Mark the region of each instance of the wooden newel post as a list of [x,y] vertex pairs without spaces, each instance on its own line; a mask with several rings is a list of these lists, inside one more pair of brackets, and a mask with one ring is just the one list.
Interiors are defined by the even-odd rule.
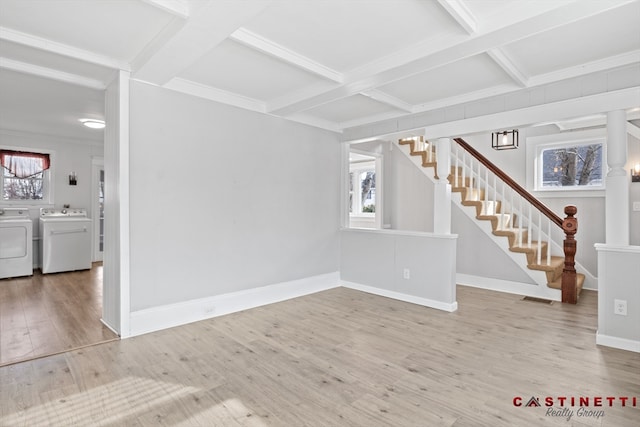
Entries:
[[570,205],[564,208],[564,213],[568,216],[563,220],[562,227],[565,233],[564,248],[565,259],[562,277],[562,303],[577,304],[577,276],[575,268],[575,256],[577,248],[576,241],[574,237],[577,231],[578,221],[574,216],[577,212],[577,207]]

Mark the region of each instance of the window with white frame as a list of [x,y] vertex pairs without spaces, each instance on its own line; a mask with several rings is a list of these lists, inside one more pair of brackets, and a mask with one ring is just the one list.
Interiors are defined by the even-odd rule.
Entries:
[[604,188],[604,138],[599,138],[591,139],[567,141],[536,145],[536,190],[541,191],[586,190],[600,190]]
[[2,201],[9,202],[41,203],[49,201],[50,157],[49,153],[43,153],[27,151],[20,151],[5,149],[0,149],[0,163],[2,171],[0,175],[0,182],[2,190]]
[[372,161],[360,163],[352,163],[350,169],[349,211],[350,215],[367,216],[374,216],[375,212],[376,177],[375,170],[375,163]]

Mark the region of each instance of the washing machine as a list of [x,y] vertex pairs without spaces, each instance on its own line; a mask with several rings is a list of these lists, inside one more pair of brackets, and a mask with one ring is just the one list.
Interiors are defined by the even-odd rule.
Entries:
[[0,279],[13,277],[30,276],[33,274],[33,243],[32,238],[33,228],[33,223],[31,219],[27,208],[4,207],[6,208],[0,208]]
[[92,262],[92,233],[91,221],[85,209],[74,208],[64,209],[40,208],[39,231],[41,240],[40,251],[40,258],[42,274],[69,271],[90,269]]

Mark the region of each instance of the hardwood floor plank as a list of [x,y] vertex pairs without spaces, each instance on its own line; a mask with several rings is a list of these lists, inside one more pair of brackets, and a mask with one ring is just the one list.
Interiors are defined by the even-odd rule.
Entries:
[[37,271],[30,277],[0,280],[0,366],[105,341],[117,339],[117,335],[101,323],[102,268],[101,264],[94,264],[91,270],[43,275]]
[[[0,368],[0,425],[36,425],[41,421],[53,426],[80,425],[113,426],[322,426],[500,426],[551,425],[636,427],[640,421],[640,354],[595,346],[596,299],[588,297],[577,306],[551,305],[522,301],[521,297],[458,286],[459,312],[448,313],[347,289],[341,288],[133,338],[89,347],[54,356]],[[574,416],[570,419],[545,414],[549,408],[526,408],[512,404],[515,396],[523,398],[553,396],[637,396],[638,407],[622,407],[619,403],[603,408],[605,417]]]

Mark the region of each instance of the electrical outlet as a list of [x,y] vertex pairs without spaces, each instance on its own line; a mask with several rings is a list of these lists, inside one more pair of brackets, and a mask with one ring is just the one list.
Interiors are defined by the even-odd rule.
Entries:
[[627,315],[627,301],[625,300],[621,300],[615,299],[614,302],[614,314],[625,316]]
[[406,268],[403,271],[403,278],[406,279],[410,279],[410,269]]

